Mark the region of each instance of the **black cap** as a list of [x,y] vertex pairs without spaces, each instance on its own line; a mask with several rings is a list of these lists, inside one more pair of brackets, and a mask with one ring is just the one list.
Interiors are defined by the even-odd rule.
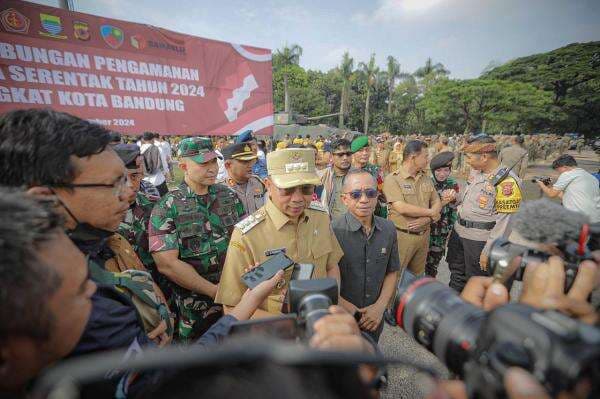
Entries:
[[113,143],[120,143],[122,139],[122,137],[120,133],[118,132],[110,132],[110,142]]
[[257,158],[257,155],[254,154],[249,144],[247,143],[237,143],[226,146],[221,151],[221,152],[225,160],[232,159],[244,161],[252,160]]
[[140,148],[135,144],[117,144],[113,148],[124,163],[127,169],[137,169],[136,159],[140,154]]
[[442,152],[434,156],[430,162],[430,167],[433,172],[437,169],[448,166],[451,166],[454,158],[454,154],[453,152],[445,151],[447,152]]

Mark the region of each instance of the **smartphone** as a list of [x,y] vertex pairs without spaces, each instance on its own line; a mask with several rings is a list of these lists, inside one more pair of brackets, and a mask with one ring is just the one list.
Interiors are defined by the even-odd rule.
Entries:
[[298,263],[294,265],[294,268],[291,276],[291,280],[308,280],[312,278],[312,276],[314,269],[314,265],[312,264],[298,264]]
[[284,270],[295,264],[290,258],[286,256],[284,252],[281,252],[269,257],[266,261],[241,276],[242,282],[251,289],[256,287],[258,284],[271,278],[280,270]]

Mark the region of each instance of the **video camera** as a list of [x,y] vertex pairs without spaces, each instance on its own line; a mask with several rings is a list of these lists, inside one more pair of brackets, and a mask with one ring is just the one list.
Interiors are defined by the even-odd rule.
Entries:
[[524,304],[507,304],[488,313],[477,307],[462,300],[454,290],[432,278],[418,278],[405,269],[399,284],[397,293],[392,306],[393,321],[421,344],[436,355],[453,372],[457,374],[465,381],[469,397],[488,399],[506,397],[502,378],[509,367],[516,366],[530,371],[553,397],[562,391],[570,391],[581,381],[588,381],[593,388],[589,398],[600,396],[600,387],[597,382],[600,378],[600,329],[575,320],[553,310],[540,310]]
[[[492,243],[489,255],[489,262],[491,274],[498,280],[503,281],[512,278],[518,281],[522,281],[526,266],[531,262],[545,262],[552,254],[524,245],[517,244],[503,238],[499,238]],[[565,264],[565,292],[570,289],[577,274],[579,264],[585,260],[593,260],[591,252],[600,248],[600,222],[583,228],[577,241],[566,239],[556,243],[556,247],[560,252]]]
[[284,248],[266,251],[267,259],[240,278],[250,289],[275,275],[280,270],[293,269],[282,311],[289,313],[279,317],[267,318],[263,319],[238,322],[233,325],[231,334],[252,333],[261,333],[285,339],[298,339],[309,340],[314,332],[314,323],[319,319],[327,314],[330,306],[337,303],[338,297],[338,288],[336,280],[332,278],[310,280],[315,265],[297,263],[286,256]]
[[541,181],[544,185],[549,186],[553,185],[552,184],[552,178],[548,176],[533,176],[531,180],[532,183],[536,183],[539,181]]

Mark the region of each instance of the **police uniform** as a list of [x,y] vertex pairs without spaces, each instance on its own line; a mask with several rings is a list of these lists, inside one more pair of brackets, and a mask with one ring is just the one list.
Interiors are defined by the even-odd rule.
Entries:
[[[328,267],[336,267],[343,254],[340,246],[332,231],[327,210],[319,203],[313,202],[300,217],[297,224],[293,222],[268,199],[263,207],[236,225],[232,235],[215,301],[223,305],[236,306],[247,288],[240,279],[245,269],[267,260],[266,251],[278,248],[285,248],[287,256],[299,263],[312,263],[315,267],[312,278],[326,278]],[[269,153],[268,160],[269,176],[277,187],[285,188],[306,184],[319,184],[319,177],[315,174],[314,151],[306,149],[285,149]],[[282,304],[281,295],[284,287],[274,289],[267,299],[261,304],[260,309],[276,314],[281,312]],[[290,281],[291,269],[286,274],[286,281]]]
[[398,245],[401,267],[406,267],[413,273],[418,275],[424,273],[427,256],[430,229],[428,224],[419,230],[408,230],[408,222],[419,218],[402,215],[395,210],[393,206],[394,202],[402,202],[424,208],[430,208],[438,204],[440,200],[431,180],[423,171],[419,171],[414,178],[407,172],[403,165],[398,170],[387,175],[384,180],[383,191],[390,206],[389,213],[389,219],[393,221],[396,227],[398,235]]
[[[257,176],[251,175],[246,182],[241,182],[235,181],[230,175],[226,180],[227,185],[236,192],[245,209],[245,216],[253,213],[264,205],[264,199],[266,190],[263,181]],[[242,143],[236,143],[223,148],[222,153],[225,160],[242,161],[249,161],[257,159],[257,155],[254,154],[248,144]]]
[[[179,259],[191,265],[200,276],[214,284],[218,284],[229,243],[229,239],[234,226],[241,218],[244,212],[243,205],[234,191],[221,184],[214,184],[208,187],[208,193],[204,195],[197,195],[184,181],[175,189],[162,198],[153,209],[149,226],[149,249],[151,253],[178,249]],[[181,341],[188,342],[198,337],[223,314],[221,306],[215,305],[213,299],[208,296],[193,292],[171,282],[175,304],[179,317],[177,332]],[[182,140],[179,149],[179,157],[189,158],[199,163],[207,162],[216,157],[209,139],[196,137]]]
[[[466,187],[458,198],[458,218],[449,239],[447,260],[451,274],[450,287],[460,292],[470,277],[479,275],[488,276],[490,270],[482,270],[480,264],[480,257],[482,253],[488,255],[492,243],[496,238],[507,237],[510,233],[510,223],[511,215],[518,211],[522,199],[521,180],[511,171],[505,176],[508,167],[500,165],[488,174],[472,169]],[[467,146],[466,152],[475,152],[469,151]]]

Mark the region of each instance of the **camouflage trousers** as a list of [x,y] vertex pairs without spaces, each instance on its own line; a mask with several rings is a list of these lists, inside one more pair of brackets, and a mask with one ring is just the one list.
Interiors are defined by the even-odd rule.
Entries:
[[222,306],[215,304],[212,300],[205,296],[201,296],[193,294],[187,296],[174,291],[173,296],[174,302],[177,313],[177,327],[175,332],[177,341],[184,344],[192,343],[207,331],[223,314]]
[[425,270],[426,275],[434,278],[437,276],[437,272],[438,266],[444,256],[445,252],[445,248],[433,245],[428,248],[429,249],[426,261]]

